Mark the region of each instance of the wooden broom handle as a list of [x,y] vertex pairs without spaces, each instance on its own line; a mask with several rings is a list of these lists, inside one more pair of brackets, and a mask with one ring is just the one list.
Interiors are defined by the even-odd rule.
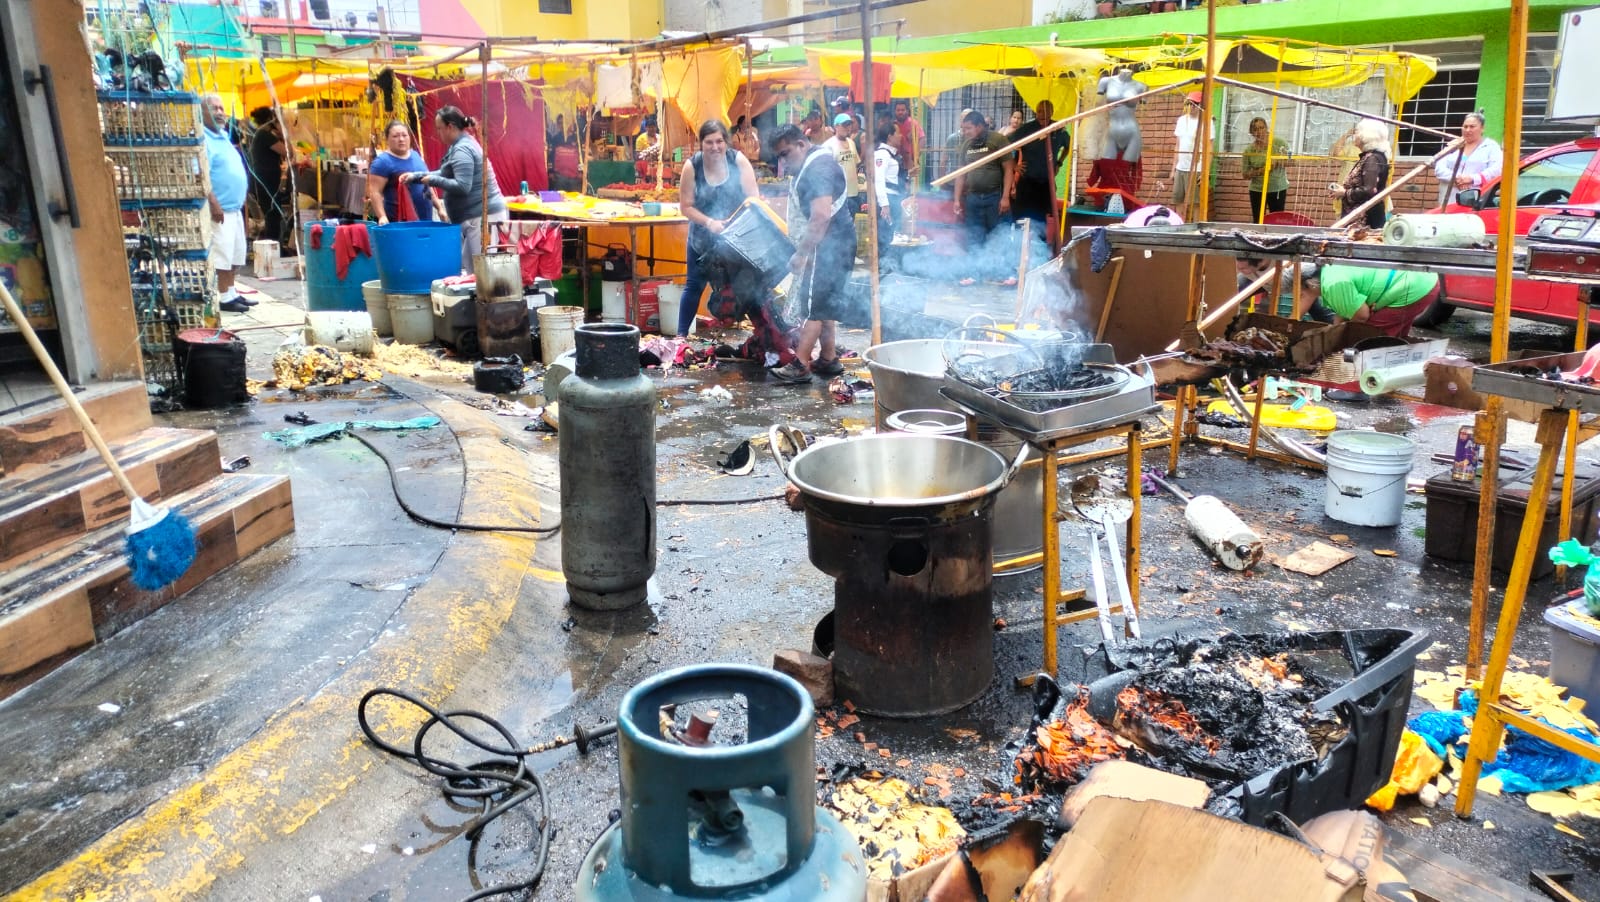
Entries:
[[0,281],[0,299],[7,313],[15,323],[63,400],[78,420],[82,430],[104,461],[130,501],[142,500],[121,466],[117,462],[97,429],[43,345],[15,299],[2,281]]

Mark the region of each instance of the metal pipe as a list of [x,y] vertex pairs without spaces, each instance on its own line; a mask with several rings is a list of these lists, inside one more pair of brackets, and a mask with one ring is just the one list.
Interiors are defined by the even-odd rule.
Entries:
[[[1558,521],[1558,544],[1567,540],[1572,534],[1573,491],[1575,476],[1578,435],[1580,424],[1578,411],[1572,410],[1569,415],[1560,501],[1560,513]],[[1583,353],[1587,350],[1589,307],[1586,297],[1578,307],[1576,324],[1575,349],[1576,353]],[[1567,568],[1563,565],[1556,568],[1557,579],[1564,579]]]
[[[1526,597],[1535,554],[1543,553],[1540,538],[1559,445],[1567,426],[1567,411],[1548,409],[1542,413],[1535,435],[1542,449],[1532,479],[1514,561],[1506,582],[1491,658],[1478,697],[1484,700],[1474,721],[1460,782],[1457,787],[1456,816],[1465,818],[1471,816],[1483,764],[1497,757],[1505,729],[1499,706],[1502,683]],[[1509,43],[1514,53],[1526,46],[1527,0],[1513,0],[1513,21]],[[1520,102],[1520,92],[1510,93],[1512,86],[1520,89],[1521,75],[1508,79],[1508,106]],[[1513,57],[1507,69],[1519,73],[1523,66],[1523,57]],[[1585,755],[1593,760],[1592,744],[1586,743]],[[1489,561],[1480,561],[1477,569],[1487,569]],[[1508,133],[1514,124],[1507,122]]]
[[486,254],[490,241],[489,208],[489,190],[490,168],[489,160],[490,138],[488,64],[492,53],[488,42],[482,42],[479,46],[481,70],[480,77],[480,84],[483,95],[481,109],[482,122],[481,137],[482,166],[481,171],[481,189],[480,254]]
[[993,160],[1013,153],[1020,147],[1044,137],[1073,123],[1111,108],[1148,99],[1155,95],[1181,89],[1202,80],[1198,77],[1130,97],[1106,103],[1059,120],[1053,120],[1051,124],[1032,133],[956,170],[930,182],[930,187],[939,187],[956,178],[984,165]]
[[[1428,160],[1394,181],[1371,198],[1334,223],[1333,228],[1343,228],[1355,221],[1364,214],[1366,210],[1375,204],[1380,203],[1397,189],[1425,171],[1431,171],[1433,164],[1455,149],[1459,139]],[[1198,324],[1198,329],[1202,332],[1230,313],[1237,304],[1264,286],[1273,276],[1269,273],[1260,277],[1240,292],[1211,311]],[[1167,345],[1166,351],[1178,350],[1182,342],[1181,338]]]
[[1374,119],[1392,126],[1407,128],[1447,139],[1452,139],[1460,137],[1445,131],[1386,117],[1301,95],[1293,94],[1221,76],[1215,76],[1214,83],[1229,87],[1235,87],[1249,90],[1318,107],[1324,108],[1364,118]]
[[[1503,171],[1500,183],[1500,219],[1497,237],[1495,289],[1491,335],[1490,364],[1503,362],[1508,355],[1511,292],[1513,288],[1513,264],[1519,172],[1516,163],[1520,158],[1522,97],[1525,84],[1528,0],[1512,0],[1510,8],[1504,123],[1502,145],[1504,157],[1514,162]],[[1485,405],[1494,447],[1492,456],[1486,443],[1486,465],[1479,498],[1479,520],[1470,613],[1466,668],[1469,679],[1476,677],[1481,666],[1489,587],[1496,502],[1498,475],[1489,462],[1497,462],[1504,421],[1501,396],[1490,394]],[[1470,813],[1471,796],[1458,801],[1457,811],[1462,811],[1462,801]],[[1509,606],[1509,596],[1501,604]],[[1534,500],[1530,495],[1530,511]]]
[[[871,338],[874,345],[882,343],[882,318],[880,301],[879,236],[879,222],[874,167],[867,167],[866,189],[867,203],[868,246],[867,253],[871,315]],[[870,31],[870,0],[860,0],[860,38],[862,45],[862,74],[863,102],[868,115],[864,117],[866,134],[858,138],[857,157],[861,161],[860,149],[864,142],[870,142],[875,134],[876,109],[873,88],[872,37]],[[849,183],[856,178],[856,173],[846,173],[847,191]]]

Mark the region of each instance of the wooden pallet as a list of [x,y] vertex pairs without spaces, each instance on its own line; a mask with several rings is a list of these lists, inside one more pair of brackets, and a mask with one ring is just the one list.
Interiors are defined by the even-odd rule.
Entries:
[[[0,478],[0,571],[22,564],[24,560],[78,538],[82,533],[126,519],[130,508],[125,496],[96,452],[89,450],[25,469],[17,475]],[[220,453],[215,433],[208,431],[153,427],[126,438],[109,442],[110,448],[143,498],[152,501],[185,492],[220,474]]]
[[0,573],[0,698],[7,697],[97,641],[102,641],[200,584],[204,580],[294,530],[291,488],[287,476],[222,474],[166,500],[167,504],[182,512],[196,528],[198,551],[194,564],[175,584],[151,593],[133,587],[124,555],[124,525],[119,519]]

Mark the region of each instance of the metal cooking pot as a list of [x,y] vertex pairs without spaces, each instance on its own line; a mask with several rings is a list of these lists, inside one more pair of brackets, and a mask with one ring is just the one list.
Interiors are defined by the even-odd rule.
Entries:
[[890,412],[918,409],[956,410],[955,406],[940,393],[946,366],[942,348],[942,341],[938,339],[916,339],[883,343],[868,348],[864,354],[873,381],[877,404],[884,410]]
[[[961,516],[992,503],[994,497],[1019,471],[1026,457],[1026,444],[1010,465],[998,454],[981,444],[952,436],[905,434],[901,433],[864,436],[807,448],[796,430],[774,425],[769,431],[769,449],[781,473],[800,490],[809,510],[814,504],[830,511],[834,517],[879,521],[910,516],[949,518]],[[784,446],[800,449],[792,460],[785,460]]]
[[473,261],[477,296],[480,303],[521,298],[523,285],[520,258],[513,245],[490,246],[486,252],[475,257]]

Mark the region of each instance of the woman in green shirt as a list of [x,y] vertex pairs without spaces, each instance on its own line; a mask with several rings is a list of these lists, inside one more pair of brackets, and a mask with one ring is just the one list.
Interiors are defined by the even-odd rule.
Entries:
[[1242,159],[1244,175],[1250,179],[1251,216],[1259,222],[1263,220],[1262,205],[1264,194],[1267,212],[1281,212],[1285,210],[1289,183],[1284,165],[1289,155],[1288,145],[1280,139],[1273,138],[1268,146],[1269,129],[1265,119],[1257,117],[1250,121],[1249,131],[1255,141],[1243,152]]
[[1396,338],[1407,339],[1413,321],[1424,312],[1438,296],[1438,276],[1434,273],[1391,270],[1341,265],[1326,265],[1319,268],[1307,266],[1302,269],[1302,279],[1306,291],[1315,293],[1341,318],[1355,322],[1363,322]]

